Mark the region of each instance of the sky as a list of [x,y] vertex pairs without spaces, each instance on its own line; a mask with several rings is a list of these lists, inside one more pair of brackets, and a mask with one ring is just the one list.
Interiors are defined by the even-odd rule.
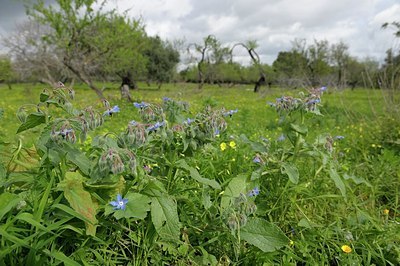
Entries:
[[[238,42],[245,42],[249,40],[256,40],[259,46],[257,50],[262,62],[270,64],[275,60],[279,52],[291,50],[294,39],[305,39],[307,44],[313,44],[314,40],[326,40],[331,44],[337,43],[341,41],[348,45],[350,54],[360,59],[368,57],[381,62],[385,56],[385,51],[391,47],[398,48],[399,42],[393,35],[394,29],[383,30],[381,27],[384,22],[400,21],[400,0],[199,0],[108,0],[107,9],[115,8],[121,12],[126,11],[130,17],[143,19],[148,35],[158,35],[164,39],[172,41],[178,39],[190,43],[200,43],[204,37],[212,34],[225,45],[231,45]],[[24,8],[20,0],[0,0],[0,33],[3,37],[13,30],[16,24],[26,19]],[[245,63],[248,58],[245,50],[239,50],[235,52],[237,61]]]

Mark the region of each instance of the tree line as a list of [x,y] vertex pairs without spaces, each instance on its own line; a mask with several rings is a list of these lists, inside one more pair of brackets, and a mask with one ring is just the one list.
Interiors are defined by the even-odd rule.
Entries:
[[[14,32],[2,40],[3,45],[9,49],[8,54],[0,56],[0,82],[23,81],[38,81],[54,85],[59,81],[64,82],[77,80],[86,84],[102,99],[103,89],[98,87],[96,81],[121,81],[121,90],[123,95],[130,99],[129,89],[137,87],[137,81],[156,82],[159,88],[164,82],[181,81],[198,83],[200,89],[205,83],[224,85],[245,84],[255,84],[254,91],[258,91],[261,86],[278,86],[291,88],[327,85],[341,88],[350,87],[396,87],[399,83],[400,51],[388,50],[383,64],[368,58],[359,59],[350,55],[348,45],[342,42],[330,44],[327,40],[314,40],[311,44],[301,39],[295,39],[292,43],[292,49],[288,51],[280,51],[275,61],[270,65],[262,63],[257,52],[258,45],[256,40],[236,43],[230,46],[222,44],[216,36],[208,35],[199,43],[168,42],[157,36],[149,36],[146,31],[144,22],[140,19],[130,19],[125,12],[122,16],[114,10],[104,11],[105,0],[100,4],[100,8],[94,8],[98,3],[94,0],[56,0],[56,5],[46,5],[44,0],[39,0],[27,6],[28,21],[19,25]],[[250,64],[244,65],[236,60],[238,53],[246,54],[250,60]],[[383,28],[395,27],[395,35],[400,38],[400,23],[383,24]],[[185,58],[184,66],[177,70],[178,63],[183,61],[180,56]]]

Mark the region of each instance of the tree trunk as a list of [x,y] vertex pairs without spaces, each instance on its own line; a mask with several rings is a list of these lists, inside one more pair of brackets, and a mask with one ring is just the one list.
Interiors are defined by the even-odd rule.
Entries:
[[129,73],[122,77],[121,90],[121,97],[122,99],[126,99],[131,102],[133,101],[131,96],[130,93],[130,88],[137,88],[136,84],[133,82],[131,78]]
[[259,90],[261,86],[265,84],[265,76],[261,75],[261,76],[257,82],[255,83],[254,92],[255,93],[257,93]]

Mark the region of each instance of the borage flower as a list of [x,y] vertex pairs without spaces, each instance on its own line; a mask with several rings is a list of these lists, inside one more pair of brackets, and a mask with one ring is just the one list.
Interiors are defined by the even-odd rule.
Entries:
[[124,210],[126,209],[126,205],[128,201],[127,199],[123,199],[121,195],[119,193],[117,196],[117,200],[115,201],[111,201],[110,204],[111,205],[114,207],[114,210]]
[[148,106],[148,104],[142,101],[141,103],[135,102],[133,103],[134,107],[139,108],[137,109],[142,109]]
[[255,196],[259,195],[260,191],[258,187],[253,188],[251,191],[248,192],[247,196],[251,197],[255,197]]
[[231,116],[239,111],[238,110],[238,109],[234,109],[236,110],[230,110],[226,112],[222,115],[227,116],[233,117]]
[[114,106],[114,107],[109,109],[103,113],[103,116],[109,115],[107,116],[112,116],[113,113],[120,112],[120,107],[119,109],[118,105]]
[[155,131],[159,128],[165,125],[165,121],[161,121],[163,122],[157,122],[153,125],[147,128],[148,131]]

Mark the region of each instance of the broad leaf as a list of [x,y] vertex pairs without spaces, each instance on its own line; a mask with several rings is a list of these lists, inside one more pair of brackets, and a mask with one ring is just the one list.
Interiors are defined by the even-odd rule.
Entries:
[[151,216],[153,224],[156,230],[160,237],[165,239],[177,241],[179,240],[180,232],[180,227],[181,227],[177,211],[177,204],[175,200],[166,196],[161,197],[153,197],[151,205]]
[[195,168],[188,165],[185,160],[182,159],[177,162],[176,161],[177,166],[186,170],[190,172],[191,177],[200,183],[207,185],[215,189],[221,189],[221,188],[220,184],[216,181],[215,180],[202,177],[199,173]]
[[105,215],[107,215],[113,212],[114,212],[114,217],[118,220],[122,218],[132,218],[145,219],[147,216],[147,212],[150,211],[150,206],[151,198],[145,195],[137,193],[129,193],[123,198],[129,200],[127,201],[125,210],[114,210],[112,206],[109,203],[105,208]]
[[78,213],[85,217],[88,222],[85,222],[86,228],[86,233],[95,237],[97,220],[95,216],[97,211],[98,206],[96,202],[94,202],[89,192],[84,189],[83,184],[84,178],[77,172],[67,172],[65,179],[57,186],[62,189],[65,197],[72,208]]
[[329,171],[330,176],[331,178],[334,182],[336,186],[340,191],[343,197],[346,198],[346,189],[345,184],[337,172],[336,169],[332,168]]
[[89,170],[91,166],[91,162],[82,151],[67,143],[66,142],[63,148],[63,149],[66,153],[66,158],[77,166],[79,167],[83,174],[87,175],[89,174]]
[[229,207],[233,198],[238,197],[241,193],[245,194],[246,192],[247,182],[246,178],[247,179],[245,175],[238,175],[231,180],[228,185],[224,191],[221,201],[221,208],[223,209]]
[[298,184],[299,178],[299,174],[298,170],[295,166],[288,163],[282,163],[282,167],[281,172],[287,174],[288,176],[290,181],[294,184]]
[[36,112],[37,113],[32,113],[27,116],[26,121],[22,124],[20,126],[17,131],[17,133],[20,133],[24,131],[35,127],[46,122],[46,118],[44,113]]
[[242,228],[240,233],[243,240],[257,247],[265,252],[271,252],[276,250],[288,244],[289,240],[281,230],[280,228],[275,225],[264,220],[259,218],[250,218],[245,226]]
[[292,129],[302,135],[306,135],[308,133],[308,129],[306,125],[300,125],[291,123],[290,125],[291,129]]
[[0,221],[6,213],[7,213],[20,202],[20,199],[18,195],[7,192],[4,192],[0,194]]

